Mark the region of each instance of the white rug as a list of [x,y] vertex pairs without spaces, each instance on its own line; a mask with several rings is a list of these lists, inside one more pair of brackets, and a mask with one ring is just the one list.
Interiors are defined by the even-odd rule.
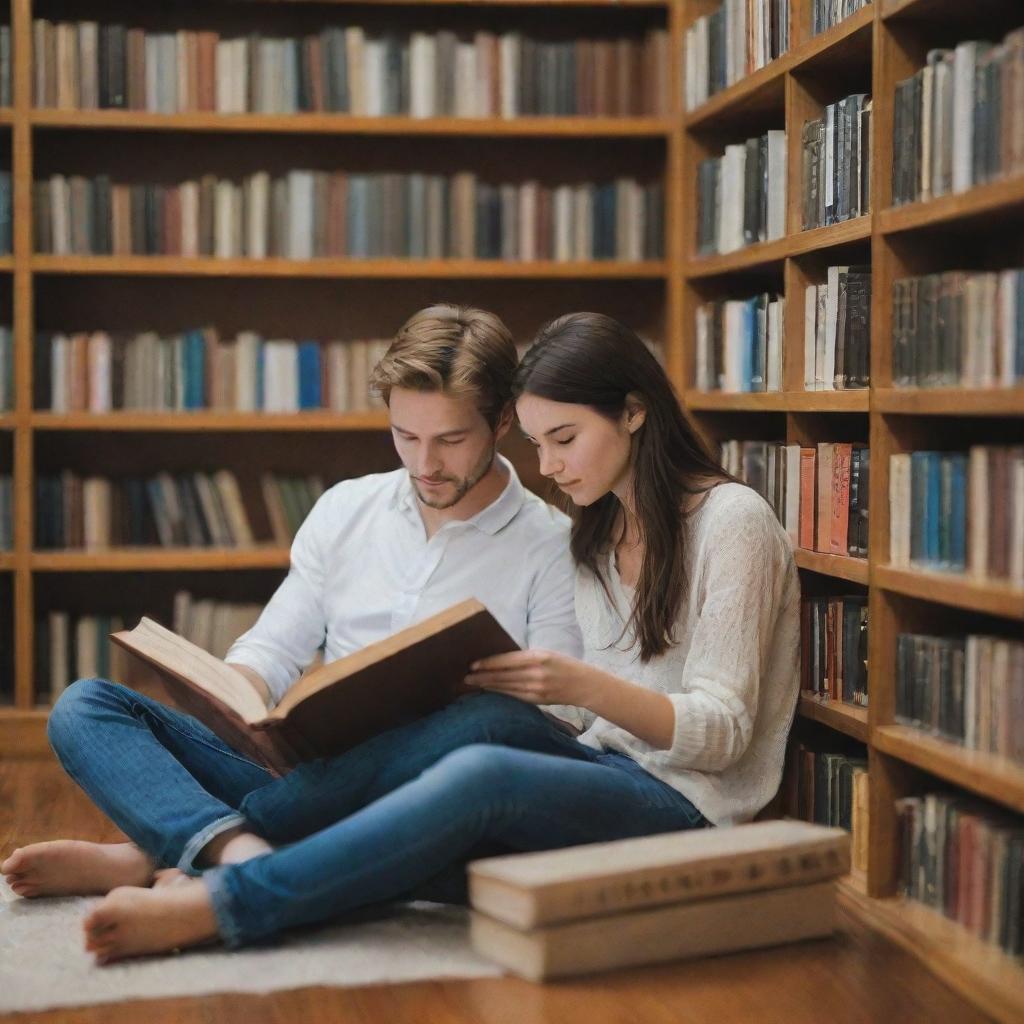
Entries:
[[441,978],[471,978],[499,976],[502,970],[473,953],[468,941],[467,912],[464,908],[427,903],[406,904],[384,917],[292,933],[275,946],[229,951],[217,946],[97,967],[83,948],[81,920],[95,899],[75,898],[19,899],[0,878],[0,1013],[176,996],[194,996],[222,992],[257,993],[321,985],[346,987]]

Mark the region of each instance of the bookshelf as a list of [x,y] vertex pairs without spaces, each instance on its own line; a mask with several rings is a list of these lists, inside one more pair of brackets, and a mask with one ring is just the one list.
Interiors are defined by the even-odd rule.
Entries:
[[[870,557],[860,559],[799,550],[795,558],[808,596],[866,592],[870,610],[870,708],[800,698],[800,724],[867,744],[871,792],[868,874],[843,888],[846,902],[995,1018],[1020,1019],[1024,971],[934,912],[897,897],[897,798],[944,784],[1024,814],[1024,768],[915,732],[894,722],[894,653],[899,631],[944,627],[962,615],[1011,627],[1024,621],[1024,592],[1005,585],[888,566],[888,456],[915,448],[1024,440],[1024,389],[915,391],[891,386],[891,281],[901,276],[951,268],[954,259],[978,268],[1024,261],[1014,234],[1024,222],[1024,179],[1004,180],[926,202],[891,209],[894,84],[920,67],[928,48],[1005,31],[1024,22],[1016,0],[880,0],[819,36],[810,36],[810,0],[791,0],[790,51],[691,110],[682,109],[683,40],[690,23],[717,8],[719,0],[384,0],[368,5],[246,4],[245,15],[276,31],[304,23],[312,7],[340,19],[373,7],[426,24],[559,24],[563,33],[666,26],[672,39],[671,112],[667,117],[375,118],[336,114],[230,115],[32,109],[30,57],[32,17],[87,17],[69,4],[11,0],[15,76],[13,109],[0,111],[15,174],[14,255],[0,258],[0,283],[13,297],[17,384],[17,408],[0,417],[0,468],[14,466],[15,548],[0,557],[0,607],[12,607],[14,707],[0,708],[0,754],[45,752],[45,710],[35,707],[33,625],[34,614],[63,587],[84,611],[95,588],[148,587],[165,597],[176,573],[207,580],[256,578],[267,594],[287,565],[288,551],[266,543],[247,550],[150,549],[40,552],[32,547],[35,474],[63,459],[86,470],[112,457],[177,467],[212,451],[221,466],[288,464],[298,455],[302,470],[326,467],[333,479],[389,466],[386,418],[380,414],[127,413],[58,415],[32,409],[32,339],[38,326],[145,330],[171,288],[182,325],[218,321],[227,331],[255,325],[291,337],[326,336],[335,317],[351,317],[353,330],[386,337],[410,311],[439,298],[475,303],[502,314],[522,342],[548,317],[572,308],[600,308],[658,340],[690,420],[711,440],[746,438],[813,444],[820,441],[868,442],[872,451]],[[286,137],[304,154],[322,146],[354,146],[371,169],[378,145],[401,169],[417,169],[433,149],[455,146],[469,166],[488,141],[492,160],[547,164],[569,174],[597,165],[655,172],[666,182],[665,259],[640,263],[513,263],[476,260],[281,260],[33,255],[30,188],[34,171],[57,171],[65,146],[93,174],[115,153],[130,164],[175,146],[180,165],[237,145],[239,165]],[[696,256],[696,169],[700,159],[774,127],[788,136],[787,229],[784,237],[719,256]],[[799,299],[786,309],[781,392],[736,395],[695,390],[693,327],[697,304],[765,290]],[[857,90],[873,95],[871,213],[843,223],[801,231],[800,126],[829,104]],[[872,264],[871,388],[810,393],[803,388],[803,290],[839,262]],[[221,12],[213,4],[198,17],[216,29]],[[511,452],[529,483],[531,454]]]
[[[1024,591],[997,581],[891,567],[888,563],[888,457],[893,453],[918,449],[960,449],[970,444],[1020,444],[1024,436],[1024,389],[895,388],[891,372],[891,284],[898,277],[950,269],[991,269],[1020,265],[1019,227],[1024,220],[1024,178],[1009,178],[898,208],[891,207],[895,84],[920,68],[930,47],[952,46],[962,39],[996,39],[1024,22],[1018,2],[995,0],[966,5],[950,0],[880,0],[816,38],[808,38],[809,0],[792,4],[791,51],[684,115],[683,174],[692,194],[700,159],[720,153],[723,146],[784,125],[788,138],[787,235],[730,253],[700,258],[696,252],[696,199],[683,197],[682,396],[688,414],[711,441],[735,438],[799,442],[865,439],[871,448],[870,540],[867,560],[796,550],[795,557],[807,596],[847,593],[851,583],[867,589],[869,605],[869,709],[802,696],[798,708],[799,729],[861,741],[868,749],[870,788],[868,876],[841,887],[844,903],[926,962],[939,976],[998,1020],[1019,1020],[1024,1012],[1024,969],[941,914],[898,895],[897,799],[940,789],[977,796],[1011,813],[1024,814],[1024,767],[992,754],[969,750],[895,722],[895,650],[897,633],[985,630],[1016,637],[1024,617]],[[781,392],[745,394],[696,391],[692,327],[697,304],[719,298],[735,298],[765,290],[798,298],[786,308]],[[804,119],[819,116],[823,105],[858,90],[873,96],[871,211],[866,217],[800,232],[800,127]],[[829,262],[872,265],[871,387],[865,391],[803,392],[803,287],[820,281]],[[717,4],[684,2],[684,29]]]

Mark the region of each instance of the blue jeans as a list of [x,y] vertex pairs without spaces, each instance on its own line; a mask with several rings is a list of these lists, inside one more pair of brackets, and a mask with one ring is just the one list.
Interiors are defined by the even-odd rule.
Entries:
[[224,941],[236,947],[290,927],[325,920],[356,908],[401,898],[457,898],[464,895],[464,862],[481,853],[545,849],[703,826],[703,816],[686,798],[620,753],[596,751],[576,741],[533,706],[494,693],[464,697],[438,712],[378,736],[337,757],[308,762],[280,780],[231,749],[195,719],[119,685],[99,680],[81,680],[67,689],[51,712],[47,734],[66,771],[128,836],[157,861],[198,875],[195,858],[214,835],[241,824],[283,848],[241,864],[207,870],[204,874]]

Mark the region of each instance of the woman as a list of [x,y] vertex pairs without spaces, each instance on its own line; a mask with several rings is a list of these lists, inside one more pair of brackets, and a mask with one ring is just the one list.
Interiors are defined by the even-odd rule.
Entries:
[[475,664],[469,682],[558,714],[563,725],[537,710],[536,729],[559,732],[559,754],[475,743],[454,751],[418,776],[327,829],[270,853],[153,890],[124,887],[112,891],[86,919],[86,943],[100,962],[218,939],[239,947],[292,926],[332,918],[356,907],[399,898],[464,873],[463,864],[483,850],[535,850],[748,820],[773,797],[781,777],[784,748],[798,692],[799,587],[787,536],[762,498],[724,473],[687,424],[664,372],[636,335],[617,322],[600,314],[578,313],[559,318],[542,330],[517,373],[517,409],[523,429],[539,451],[540,469],[572,501],[572,550],[577,566],[576,607],[585,642],[584,660],[528,649]]

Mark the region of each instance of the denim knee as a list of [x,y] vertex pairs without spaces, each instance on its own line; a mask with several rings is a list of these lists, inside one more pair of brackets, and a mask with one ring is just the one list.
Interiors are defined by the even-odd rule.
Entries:
[[116,685],[99,678],[84,678],[76,681],[67,687],[61,694],[51,710],[47,720],[47,734],[49,742],[55,751],[59,753],[61,745],[73,735],[76,723],[81,721],[89,712],[109,700]]
[[547,720],[538,707],[504,694],[489,692],[481,692],[464,696],[449,706],[449,711],[459,716],[461,720],[480,724],[485,731],[489,742],[501,742],[502,736],[524,728],[534,728],[545,725]]
[[510,747],[487,743],[474,743],[457,749],[446,755],[423,775],[431,776],[438,785],[458,794],[458,799],[469,804],[481,804],[491,800],[507,798],[513,792],[517,779],[517,768],[526,754]]

